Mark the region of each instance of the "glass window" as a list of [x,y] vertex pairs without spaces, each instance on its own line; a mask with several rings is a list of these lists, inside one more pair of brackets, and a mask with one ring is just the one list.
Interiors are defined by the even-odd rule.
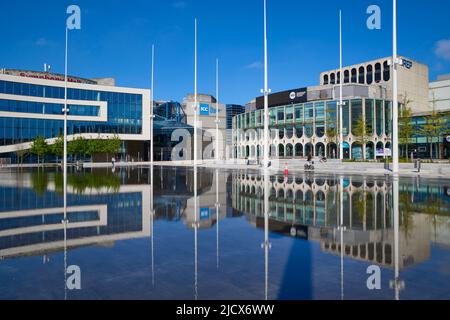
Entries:
[[373,83],[373,69],[372,65],[368,65],[367,68],[367,84],[369,85]]
[[349,70],[345,70],[344,73],[344,83],[349,83],[350,81],[350,74]]
[[384,119],[383,101],[379,100],[376,100],[376,134],[379,136],[383,135]]
[[381,82],[382,74],[381,68],[381,64],[380,63],[376,63],[375,66],[375,82],[377,83]]
[[343,120],[342,127],[343,136],[348,136],[349,132],[349,112],[350,108],[349,105],[349,101],[344,101],[344,105],[342,107],[342,112]]
[[392,103],[388,101],[385,101],[385,134],[389,136],[391,133],[391,129],[392,113],[391,115],[392,110],[391,109]]
[[326,103],[326,116],[327,128],[333,129],[331,128],[336,128],[337,120],[337,102],[335,101],[330,101]]
[[359,81],[357,81],[361,84],[367,83],[366,82],[366,75],[364,67],[359,67]]
[[367,129],[368,132],[373,132],[374,124],[374,100],[370,99],[365,99],[365,117]]
[[286,121],[292,122],[293,120],[293,107],[291,106],[287,107],[286,108]]
[[351,82],[353,83],[357,83],[357,69],[355,68],[354,67],[351,71]]
[[305,133],[306,137],[311,138],[314,132],[314,104],[312,103],[308,103],[306,104],[305,105]]
[[296,106],[295,107],[295,121],[298,122],[302,122],[303,120],[303,105],[298,105]]
[[323,102],[317,102],[315,103],[316,129],[316,135],[319,137],[323,137],[325,133],[325,103]]
[[383,70],[384,68],[383,75],[383,79],[385,82],[390,81],[390,67],[387,60],[383,64]]
[[361,99],[351,100],[351,113],[352,123],[351,121],[352,127],[352,134],[356,134],[354,129],[355,129],[358,123],[363,116],[362,109],[362,101]]
[[280,122],[284,122],[285,118],[285,116],[284,107],[279,107],[281,108],[277,108],[277,120],[280,124]]

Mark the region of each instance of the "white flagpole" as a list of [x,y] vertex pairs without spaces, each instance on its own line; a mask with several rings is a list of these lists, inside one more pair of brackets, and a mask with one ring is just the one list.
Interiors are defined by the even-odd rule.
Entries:
[[392,112],[393,116],[392,123],[392,140],[393,172],[394,176],[399,173],[399,165],[398,126],[398,77],[397,70],[398,66],[397,45],[397,9],[396,0],[393,0],[393,101]]
[[344,143],[343,138],[343,56],[342,35],[342,12],[341,9],[339,13],[340,25],[340,75],[339,79],[340,85],[339,89],[340,93],[339,102],[339,130],[340,138],[339,136],[340,142],[340,158],[341,162],[344,158],[343,153],[343,147]]
[[264,91],[264,149],[264,167],[267,168],[269,167],[269,113],[268,102],[269,104],[268,97],[269,93],[268,82],[268,50],[267,45],[268,47],[267,40],[267,2],[268,1],[264,0]]
[[215,156],[217,163],[219,160],[219,59],[216,59],[216,149]]
[[195,47],[194,52],[195,50],[194,59],[194,92],[194,166],[197,166],[198,156],[198,152],[197,147],[198,149],[197,133],[198,127],[197,129],[198,115],[199,110],[198,107],[197,86],[197,19],[195,19],[195,41],[194,45]]
[[151,133],[150,156],[150,162],[153,166],[154,156],[154,116],[155,118],[154,111],[154,68],[155,52],[155,48],[153,44],[152,47],[152,53],[151,74],[151,83],[150,104],[151,111],[150,120]]
[[64,106],[64,141],[63,162],[64,190],[64,208],[66,211],[67,207],[67,202],[66,198],[67,188],[67,110],[68,112],[67,107],[68,107],[67,102],[67,98],[68,76],[68,29],[66,26],[66,34],[65,57],[65,90],[64,97],[65,101]]
[[67,97],[68,75],[68,29],[66,25],[66,33],[65,56],[65,90],[64,97],[65,101],[64,106],[64,134],[63,167],[63,180],[64,214],[64,218],[63,222],[64,226],[64,257],[65,289],[65,300],[67,300],[67,226],[68,222],[67,215],[67,110]]

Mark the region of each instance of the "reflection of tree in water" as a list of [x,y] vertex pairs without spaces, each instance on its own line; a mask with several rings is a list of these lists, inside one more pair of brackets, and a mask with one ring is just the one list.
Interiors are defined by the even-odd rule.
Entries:
[[415,208],[411,200],[410,192],[399,192],[399,203],[403,205],[399,205],[400,222],[400,226],[405,236],[406,242],[413,237],[412,231],[414,227],[413,224],[413,217],[415,210]]
[[[99,192],[106,188],[106,193],[117,193],[120,188],[120,177],[110,174],[81,173],[79,174],[68,174],[67,181],[68,186],[72,188],[74,193],[81,194],[89,190],[96,190]],[[48,189],[49,179],[49,173],[39,173],[39,172],[32,175],[32,185],[35,192],[41,195],[45,193]],[[63,184],[64,182],[63,176],[60,172],[53,175],[53,179],[56,193],[61,194],[64,192]]]
[[45,173],[37,171],[39,172],[33,172],[31,179],[32,186],[35,192],[39,195],[43,195],[47,190],[49,180],[48,178],[48,174],[44,172]]

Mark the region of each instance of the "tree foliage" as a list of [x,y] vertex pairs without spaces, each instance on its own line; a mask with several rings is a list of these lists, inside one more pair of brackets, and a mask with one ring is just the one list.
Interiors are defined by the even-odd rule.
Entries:
[[49,147],[44,137],[40,136],[39,136],[32,142],[32,146],[31,147],[30,152],[38,157],[38,164],[41,157],[42,158],[49,153]]

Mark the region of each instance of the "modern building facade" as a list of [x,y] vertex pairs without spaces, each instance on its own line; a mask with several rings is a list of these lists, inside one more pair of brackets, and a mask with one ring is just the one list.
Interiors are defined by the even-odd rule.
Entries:
[[[118,136],[122,142],[121,158],[129,160],[133,159],[138,160],[148,157],[148,149],[150,137],[150,90],[118,87],[114,86],[114,81],[110,79],[96,80],[79,78],[69,76],[68,81],[68,89],[67,93],[69,113],[68,118],[68,141],[81,137],[88,139],[106,139]],[[39,136],[44,137],[50,145],[63,133],[64,118],[63,111],[65,101],[64,90],[64,76],[55,74],[44,73],[29,71],[3,70],[0,74],[0,158],[14,160],[18,151],[30,149],[33,140]]]
[[[339,69],[320,73],[320,85],[311,87],[289,90],[269,95],[270,131],[270,153],[271,157],[286,158],[300,158],[308,156],[325,156],[329,158],[339,158],[339,110],[338,105],[340,92],[339,87],[341,79]],[[343,135],[344,159],[363,159],[374,160],[391,155],[392,113],[392,69],[389,57],[344,68],[343,85]],[[233,119],[234,137],[233,142],[234,156],[238,158],[260,158],[263,153],[263,116],[264,98],[259,96],[256,100],[256,110],[239,115]],[[402,57],[403,65],[399,74],[399,105],[406,103],[413,113],[430,111],[428,99],[428,66]]]
[[[218,112],[219,128],[219,146],[222,150],[218,153],[223,157],[225,153],[226,139],[227,113],[226,105],[222,104],[217,104],[216,98],[210,95],[202,94],[198,94],[197,99],[198,107],[197,114],[198,126],[201,130],[198,135],[198,146],[200,146],[197,151],[198,159],[211,159],[215,157],[214,152],[215,147],[213,148],[207,148],[213,142],[216,135],[216,117]],[[188,94],[183,101],[182,106],[187,118],[187,124],[194,127],[195,103],[195,98],[193,94]],[[193,137],[192,139],[192,144],[194,144]]]

